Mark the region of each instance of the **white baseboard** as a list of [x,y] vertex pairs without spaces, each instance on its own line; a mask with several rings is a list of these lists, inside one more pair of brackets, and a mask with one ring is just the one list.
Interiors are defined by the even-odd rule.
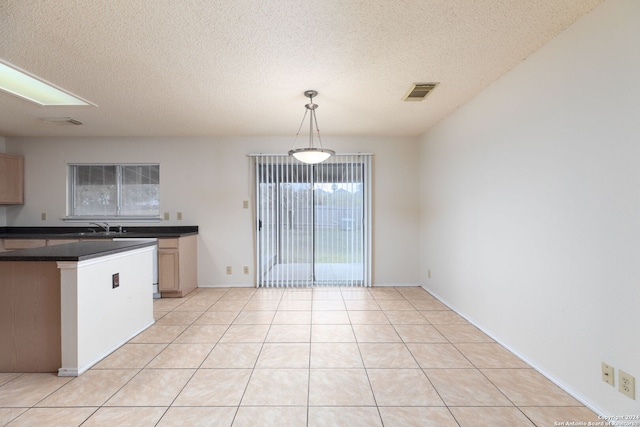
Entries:
[[[204,285],[198,285],[199,288],[253,288],[256,286],[253,284],[208,284]],[[370,288],[381,287],[421,287],[421,284],[417,283],[377,283],[370,286]],[[358,288],[355,285],[354,288]]]
[[422,288],[448,307],[491,338],[510,352],[519,358],[533,369],[542,375],[561,389],[600,416],[606,416],[605,412],[589,399],[574,390],[569,386],[546,372],[534,363],[507,344],[496,337],[493,333],[466,316],[454,307],[455,306],[440,296],[435,292],[422,285],[421,286]]
[[207,284],[205,285],[198,285],[198,288],[255,288],[255,284]]
[[375,288],[376,287],[421,287],[421,284],[417,283],[376,283],[371,286],[371,287]]
[[155,324],[155,320],[153,320],[145,326],[130,335],[119,343],[109,349],[102,354],[92,360],[84,365],[76,368],[67,368],[63,367],[59,368],[58,372],[58,376],[63,377],[73,377],[78,376],[90,369],[93,366],[108,356],[116,350],[125,344],[130,340],[154,324]]

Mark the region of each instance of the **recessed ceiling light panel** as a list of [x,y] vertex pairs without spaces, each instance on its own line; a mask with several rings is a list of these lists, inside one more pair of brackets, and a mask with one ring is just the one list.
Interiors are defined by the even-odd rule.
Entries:
[[35,103],[42,106],[86,106],[95,105],[55,86],[13,65],[0,60],[0,89],[6,92]]

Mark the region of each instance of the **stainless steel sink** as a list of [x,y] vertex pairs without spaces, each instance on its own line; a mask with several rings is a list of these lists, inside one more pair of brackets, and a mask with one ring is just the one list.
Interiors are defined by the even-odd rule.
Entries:
[[113,236],[123,234],[119,232],[107,231],[100,231],[98,232],[88,232],[84,233],[84,236]]
[[127,234],[125,232],[109,231],[110,232],[102,231],[98,231],[94,232],[90,231],[84,231],[86,232],[81,232],[67,233],[60,235],[66,237],[104,237],[106,236],[111,237],[115,237],[125,235]]

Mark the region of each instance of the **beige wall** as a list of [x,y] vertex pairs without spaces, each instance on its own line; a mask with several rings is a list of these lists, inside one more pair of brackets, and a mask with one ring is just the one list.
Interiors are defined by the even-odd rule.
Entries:
[[[76,162],[132,162],[157,162],[161,164],[161,212],[170,212],[171,220],[147,225],[196,225],[200,226],[198,282],[201,286],[220,285],[250,285],[254,277],[241,275],[242,265],[249,265],[254,273],[254,254],[252,210],[242,209],[243,200],[251,200],[251,169],[248,153],[282,153],[290,148],[291,137],[278,138],[111,138],[107,139],[77,138],[7,138],[7,152],[25,156],[25,206],[6,207],[8,226],[67,226],[61,219],[66,213],[66,164]],[[373,183],[374,253],[373,266],[374,284],[417,284],[419,279],[418,258],[418,138],[378,137],[324,137],[324,144],[340,152],[374,152]],[[224,273],[227,265],[233,266],[234,275],[229,276]],[[183,221],[175,221],[177,211],[183,212]],[[46,212],[48,219],[41,222],[41,212]]]
[[[6,207],[4,206],[0,206],[0,227],[5,226],[6,224]],[[4,137],[0,137],[0,153],[5,153],[5,147],[6,143]]]
[[421,276],[428,289],[588,404],[607,415],[639,414],[640,405],[601,380],[601,362],[606,362],[640,379],[640,263],[637,258],[640,253],[640,106],[640,61],[638,56],[640,4],[637,0],[611,0],[602,4],[421,138]]

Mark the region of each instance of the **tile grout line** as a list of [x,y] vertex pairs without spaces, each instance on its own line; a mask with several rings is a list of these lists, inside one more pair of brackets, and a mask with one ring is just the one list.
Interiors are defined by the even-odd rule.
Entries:
[[[411,354],[419,368],[440,399],[450,415],[455,422],[460,426],[459,422],[451,410],[450,407],[442,396],[440,392],[425,371],[423,367],[422,367],[406,344],[403,338],[403,342],[407,348],[407,351]],[[451,341],[445,336],[424,316],[428,323],[428,324],[432,326],[446,339],[448,344],[452,345]],[[415,305],[411,304],[413,305],[415,309]]]
[[[483,406],[485,405],[453,406],[447,405],[442,398],[439,391],[433,384],[422,366],[418,362],[416,354],[409,349],[408,343],[400,334],[396,326],[405,325],[402,322],[392,323],[388,312],[397,310],[390,309],[384,310],[380,307],[380,309],[392,328],[399,337],[404,349],[408,351],[414,361],[425,376],[447,409],[447,413],[452,417],[452,421],[459,425],[460,423],[451,410],[451,408],[463,407],[474,408],[517,408],[520,415],[525,417],[530,422],[535,425],[533,419],[526,415],[521,407],[515,404],[513,400],[488,377],[485,373],[495,369],[500,370],[508,369],[521,371],[524,370],[536,370],[529,366],[512,368],[499,366],[495,367],[480,368],[478,363],[474,363],[471,358],[460,350],[461,344],[473,344],[477,342],[473,341],[453,341],[448,337],[440,332],[436,324],[433,324],[423,313],[423,311],[452,311],[450,310],[418,310],[416,306],[409,301],[409,296],[404,294],[397,289],[395,289],[402,297],[406,301],[413,306],[414,310],[424,317],[428,323],[421,325],[428,325],[432,326],[441,333],[446,340],[444,344],[452,346],[471,367],[447,368],[429,368],[434,370],[441,369],[472,369],[480,372],[483,378],[493,387],[498,390],[503,397],[511,404],[511,406],[499,405]],[[209,310],[203,310],[200,315],[168,343],[141,368],[122,368],[129,370],[137,369],[137,372],[111,395],[105,399],[101,405],[96,407],[90,406],[74,406],[68,408],[95,408],[84,420],[81,424],[85,423],[95,415],[110,400],[127,385],[142,372],[146,369],[182,369],[180,368],[149,368],[150,364],[160,356],[170,345],[175,344],[178,339],[185,334],[188,329],[196,324],[197,320],[201,318]],[[162,406],[164,410],[157,421],[158,425],[166,416],[178,397],[200,369],[209,369],[202,367],[206,360],[220,343],[220,339],[226,334],[230,327],[240,314],[246,311],[265,311],[263,310],[247,310],[246,307],[249,303],[258,293],[254,290],[251,296],[244,301],[243,307],[236,314],[233,320],[227,324],[225,329],[204,358],[197,367],[184,369],[193,369],[193,372],[168,406]],[[384,425],[380,408],[378,401],[372,386],[368,370],[364,363],[364,360],[360,342],[355,332],[354,325],[352,322],[351,312],[356,311],[379,311],[377,310],[349,310],[347,307],[344,290],[340,289],[341,294],[341,299],[344,309],[339,311],[344,311],[349,322],[350,330],[357,348],[360,361],[367,377],[370,391],[372,394],[380,422]],[[257,364],[267,342],[267,338],[274,324],[275,317],[279,311],[278,309],[283,301],[285,293],[280,295],[278,303],[266,333],[260,344],[260,349],[258,353],[251,369],[251,374],[248,379],[238,405],[222,405],[225,407],[232,407],[236,409],[232,419],[234,423],[237,417],[243,399],[247,391],[251,377],[257,368]],[[306,426],[310,425],[311,370],[312,368],[312,356],[311,351],[313,343],[313,328],[319,325],[314,325],[313,320],[313,298],[312,301],[312,307],[308,310],[296,310],[299,311],[309,311],[311,318],[309,322],[309,358],[307,362],[308,375],[306,410],[307,418]],[[23,407],[24,411],[19,414],[8,422],[12,422],[32,409],[38,409],[37,405],[42,402],[53,394],[61,391],[76,379],[72,379],[56,388],[30,407]],[[24,376],[23,372],[0,385],[0,389]],[[275,342],[272,344],[280,344],[301,343],[293,339],[292,341]],[[122,408],[148,407],[144,405],[142,406],[114,406],[109,408]],[[167,313],[176,312],[177,308],[183,305],[187,301],[183,301]],[[437,343],[423,342],[417,341],[416,344],[435,344]],[[191,295],[189,300],[193,299],[196,302],[197,295]],[[554,405],[543,405],[545,406],[532,405],[532,407],[548,407]],[[559,408],[566,408],[575,406],[560,405]],[[330,344],[333,342],[319,342],[315,344]],[[356,304],[350,304],[355,308],[363,307]],[[223,295],[227,295],[231,288],[225,290]],[[342,407],[341,405],[325,405],[323,406]],[[265,406],[260,403],[256,405],[246,405],[249,406]],[[321,368],[324,369],[342,369],[339,367],[332,368]],[[107,371],[117,368],[108,368],[102,370]],[[367,405],[353,405],[360,407],[367,407]],[[501,345],[492,340],[491,344]],[[132,343],[132,345],[145,344],[147,343]],[[209,309],[223,297],[221,296]],[[387,340],[380,343],[392,343]],[[292,405],[274,405],[288,407]],[[584,408],[578,403],[577,408]],[[451,323],[446,322],[441,323],[447,325]],[[458,324],[454,320],[451,324]],[[198,343],[184,343],[185,345]],[[302,407],[302,405],[293,405],[297,407]],[[384,369],[397,369],[388,367]],[[349,300],[357,300],[355,297]],[[373,301],[378,301],[373,297]],[[325,310],[315,310],[318,311],[327,311]],[[229,301],[238,301],[230,299]],[[50,407],[41,407],[50,409]],[[428,293],[425,289],[424,292]]]
[[[156,426],[159,425],[162,420],[166,415],[175,402],[178,397],[184,390],[197,373],[199,368],[196,368],[191,375],[177,393],[158,420],[155,424]],[[175,337],[172,343],[176,340],[192,325],[207,311],[203,311],[201,315],[196,318],[188,327]],[[147,363],[146,367],[171,345],[171,342],[165,348]],[[208,355],[216,347],[217,343],[216,343],[209,352]],[[200,364],[199,367],[203,364],[206,359],[207,355]],[[209,308],[215,304],[214,302]],[[172,312],[176,311],[174,309]],[[179,306],[183,304],[177,305]]]
[[[364,370],[365,375],[366,375],[370,390],[373,397],[377,413],[380,420],[382,426],[384,426],[384,422],[373,387],[371,381],[362,353],[360,346],[360,342],[357,340],[357,336],[355,334],[355,329],[353,331],[356,342]],[[351,324],[353,330],[353,325],[352,325]],[[345,306],[346,309],[346,303]],[[348,309],[347,312],[348,314]]]
[[[238,402],[234,416],[232,420],[231,425],[234,423],[240,411],[240,407],[242,406],[242,402],[246,394],[257,366],[259,360],[261,355],[264,348],[265,343],[272,325],[273,317],[271,322],[263,339],[260,345],[260,349],[258,353],[250,374],[241,396]],[[236,319],[244,310],[244,308],[237,314]],[[278,307],[282,299],[282,295],[281,294],[278,305]],[[244,307],[248,304],[249,300],[248,300]]]

